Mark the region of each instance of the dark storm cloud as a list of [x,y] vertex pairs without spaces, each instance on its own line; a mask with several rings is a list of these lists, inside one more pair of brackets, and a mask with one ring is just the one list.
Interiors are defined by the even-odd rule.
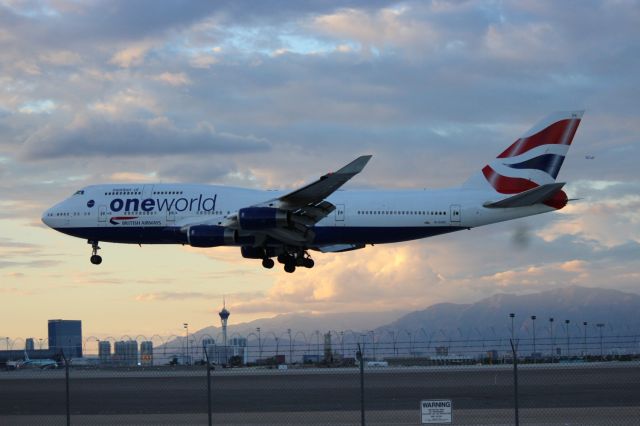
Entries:
[[[98,41],[138,39],[157,35],[173,28],[181,28],[205,17],[216,10],[216,2],[203,0],[186,2],[177,0],[156,1],[150,0],[138,0],[134,1],[117,0],[81,3],[63,3],[46,5],[46,3],[18,4],[13,8],[0,5],[0,21],[5,27],[14,31],[19,31],[30,40],[41,42],[48,46],[76,46]],[[52,30],[56,32],[56,37],[50,37]]]
[[73,128],[55,128],[47,127],[37,132],[26,140],[21,151],[23,157],[31,160],[70,157],[119,156],[160,156],[172,154],[180,154],[217,153],[224,154],[244,152],[265,151],[269,150],[269,143],[265,140],[250,136],[241,136],[225,133],[219,133],[204,125],[192,130],[179,129],[170,125],[156,125],[140,121],[115,121],[96,119],[90,119],[80,126]]
[[[132,40],[158,36],[170,30],[179,30],[212,15],[219,16],[222,22],[236,24],[251,22],[275,22],[309,14],[330,12],[337,9],[351,7],[374,8],[395,3],[391,1],[375,0],[337,0],[333,1],[317,0],[298,2],[282,0],[248,1],[226,0],[213,1],[205,0],[159,0],[114,0],[81,3],[67,2],[50,3],[42,2],[29,2],[17,3],[12,7],[0,4],[0,23],[5,28],[20,32],[31,40],[43,43],[48,46],[75,46],[103,41]],[[56,37],[50,37],[52,31],[56,32]]]
[[[160,164],[157,174],[165,180],[181,182],[190,182],[205,183],[220,182],[224,180],[229,174],[237,171],[237,166],[230,160],[226,162],[213,162],[210,158],[192,159],[184,158],[183,161],[178,160],[165,164]],[[188,167],[183,166],[188,162]]]

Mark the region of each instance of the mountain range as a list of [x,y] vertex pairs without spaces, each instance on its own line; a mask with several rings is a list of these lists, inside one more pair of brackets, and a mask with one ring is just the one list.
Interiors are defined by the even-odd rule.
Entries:
[[[587,336],[594,337],[601,332],[609,336],[640,335],[640,295],[610,289],[570,286],[526,295],[497,294],[469,304],[440,303],[430,306],[423,310],[406,313],[396,311],[323,314],[300,313],[284,314],[273,317],[229,326],[228,331],[229,338],[241,336],[257,341],[259,333],[263,345],[274,344],[276,336],[283,342],[287,342],[289,328],[294,341],[317,342],[325,332],[333,332],[335,341],[342,330],[346,340],[357,340],[364,335],[369,336],[377,342],[410,340],[416,344],[430,340],[454,340],[507,339],[511,336],[511,319],[509,314],[513,313],[513,336],[522,339],[530,339],[533,332],[532,314],[536,316],[536,332],[539,338],[549,337],[552,333],[556,336],[567,336],[567,329],[570,337],[582,337],[585,332],[585,321]],[[191,342],[201,342],[203,338],[214,338],[218,343],[221,339],[221,327],[210,326],[190,334]],[[167,347],[178,344],[179,339],[166,342]]]

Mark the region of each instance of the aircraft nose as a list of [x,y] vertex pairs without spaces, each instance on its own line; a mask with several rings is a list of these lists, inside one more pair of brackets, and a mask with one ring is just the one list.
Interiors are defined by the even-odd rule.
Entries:
[[52,222],[51,209],[47,209],[47,210],[43,212],[41,219],[44,224],[50,227],[52,227]]

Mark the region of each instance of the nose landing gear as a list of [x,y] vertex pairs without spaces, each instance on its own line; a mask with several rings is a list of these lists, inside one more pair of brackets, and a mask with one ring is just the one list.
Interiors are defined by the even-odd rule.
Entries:
[[90,258],[90,262],[95,265],[98,265],[102,263],[102,257],[97,254],[98,250],[100,250],[100,248],[98,245],[98,241],[93,241],[91,240],[87,242],[92,245],[92,254]]

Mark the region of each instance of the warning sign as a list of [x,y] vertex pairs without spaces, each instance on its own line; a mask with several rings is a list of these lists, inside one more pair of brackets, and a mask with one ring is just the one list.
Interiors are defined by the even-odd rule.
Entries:
[[437,424],[452,423],[452,400],[447,400],[439,399],[437,400],[422,400],[420,404],[421,408],[421,420],[422,424]]

